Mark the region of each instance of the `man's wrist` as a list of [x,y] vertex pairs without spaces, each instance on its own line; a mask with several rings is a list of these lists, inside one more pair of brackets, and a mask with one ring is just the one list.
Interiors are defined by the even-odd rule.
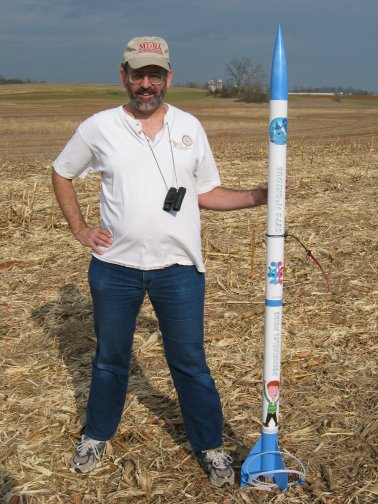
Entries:
[[259,202],[259,192],[256,188],[251,190],[251,199],[252,201],[251,206],[254,207],[258,206],[262,203]]
[[260,206],[266,204],[266,192],[259,187],[257,187],[251,190],[251,196],[253,201],[252,205],[253,207]]
[[79,237],[83,230],[84,230],[88,227],[84,222],[80,227],[73,229],[72,228],[72,233],[75,239],[78,240],[79,240]]

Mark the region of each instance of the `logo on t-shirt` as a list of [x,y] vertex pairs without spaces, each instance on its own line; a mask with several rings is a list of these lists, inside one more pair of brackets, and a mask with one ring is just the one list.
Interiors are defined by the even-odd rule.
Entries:
[[189,147],[193,144],[193,140],[187,135],[183,135],[182,139],[182,143],[186,146]]
[[173,147],[180,149],[187,150],[185,149],[190,149],[193,144],[193,141],[189,135],[183,135],[181,141],[182,142],[178,142],[173,140],[171,142]]

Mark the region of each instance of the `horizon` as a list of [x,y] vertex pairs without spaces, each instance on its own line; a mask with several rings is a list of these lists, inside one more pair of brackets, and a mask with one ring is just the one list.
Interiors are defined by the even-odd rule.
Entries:
[[[323,94],[328,95],[335,94],[335,92],[350,92],[353,94],[357,94],[354,92],[361,92],[361,94],[366,94],[373,95],[378,94],[378,91],[370,91],[366,89],[361,89],[349,87],[341,85],[336,85],[316,87],[308,86],[307,87],[294,85],[293,87],[288,90],[289,94]],[[117,86],[119,83],[109,82],[60,82],[37,80],[32,80],[28,78],[23,78],[20,76],[6,77],[0,73],[0,86],[7,85],[43,84],[52,85],[70,85]],[[209,80],[208,82],[198,83],[191,82],[187,83],[173,83],[171,88],[182,88],[206,90]],[[268,93],[269,91],[269,84],[265,88]],[[120,82],[118,87],[122,88],[122,84]],[[324,91],[327,90],[333,89],[335,91]],[[2,81],[3,78],[5,82]]]

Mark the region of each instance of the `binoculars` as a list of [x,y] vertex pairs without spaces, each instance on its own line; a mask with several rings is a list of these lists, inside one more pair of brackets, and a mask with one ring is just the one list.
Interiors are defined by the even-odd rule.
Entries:
[[175,187],[171,187],[168,192],[165,198],[163,206],[163,210],[169,212],[171,209],[175,211],[179,211],[181,207],[186,191],[186,188],[180,186],[177,190]]

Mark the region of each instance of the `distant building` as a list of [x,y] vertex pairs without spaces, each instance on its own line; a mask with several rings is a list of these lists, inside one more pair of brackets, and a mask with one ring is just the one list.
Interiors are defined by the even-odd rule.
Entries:
[[209,80],[208,83],[208,90],[212,93],[218,92],[222,91],[223,87],[223,80]]
[[213,93],[215,93],[217,89],[217,85],[215,81],[213,80],[209,80],[208,83],[208,90]]

